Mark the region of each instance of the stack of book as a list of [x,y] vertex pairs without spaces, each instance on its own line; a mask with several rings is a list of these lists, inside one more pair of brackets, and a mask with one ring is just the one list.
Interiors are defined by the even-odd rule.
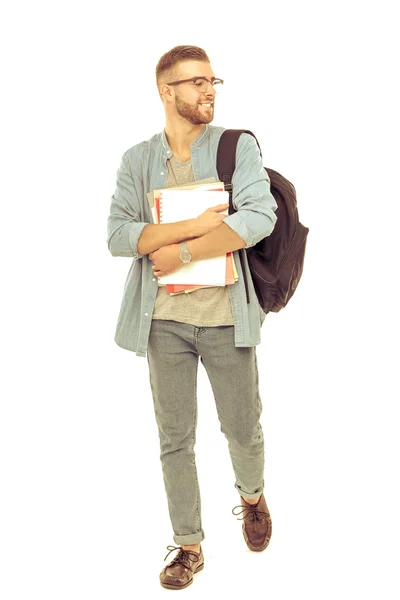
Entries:
[[[210,207],[229,202],[229,193],[225,191],[223,182],[216,182],[214,177],[206,180],[201,180],[192,185],[173,187],[166,189],[154,190],[148,193],[147,196],[154,224],[169,223],[196,218]],[[158,278],[158,284],[166,287],[166,291],[171,295],[189,293],[201,288],[230,285],[237,281],[238,276],[232,252],[229,252],[225,255],[191,261],[190,263],[184,264],[171,274]],[[218,214],[228,215],[228,209]],[[218,196],[214,193],[219,191]]]

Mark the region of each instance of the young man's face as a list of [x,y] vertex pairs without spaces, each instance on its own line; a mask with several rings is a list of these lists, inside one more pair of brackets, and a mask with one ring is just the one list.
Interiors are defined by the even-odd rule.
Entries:
[[[194,83],[190,82],[186,82],[173,87],[175,88],[175,107],[178,114],[191,123],[196,125],[210,123],[214,117],[215,91],[210,83],[205,91],[199,91]],[[211,67],[210,63],[199,61],[189,61],[178,64],[178,76],[176,80],[186,79],[203,76],[209,79],[215,76]],[[210,107],[204,106],[207,103],[212,105]]]

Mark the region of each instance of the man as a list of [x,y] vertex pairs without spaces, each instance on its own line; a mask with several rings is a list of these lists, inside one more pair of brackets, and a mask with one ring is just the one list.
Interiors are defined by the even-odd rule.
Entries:
[[[259,394],[256,349],[265,315],[259,305],[246,259],[245,265],[251,302],[247,302],[238,249],[251,247],[272,232],[276,221],[276,203],[270,191],[269,181],[255,139],[248,134],[241,134],[237,147],[235,172],[233,176],[233,204],[237,212],[228,216],[220,214],[228,205],[212,206],[197,218],[166,224],[154,224],[146,195],[149,191],[186,184],[210,177],[218,178],[216,159],[218,143],[224,128],[210,125],[214,117],[217,90],[224,82],[215,77],[208,57],[204,50],[195,46],[178,46],[163,55],[156,68],[157,87],[165,109],[166,123],[164,131],[124,152],[117,176],[117,184],[108,219],[108,247],[113,256],[134,257],[127,279],[115,336],[116,344],[143,357],[147,355],[150,382],[159,434],[163,475],[172,526],[178,553],[160,574],[161,586],[178,590],[192,583],[194,574],[203,568],[201,508],[194,454],[197,413],[196,383],[199,355],[213,389],[221,428],[227,439],[235,477],[234,487],[240,495],[243,518],[243,534],[248,547],[254,551],[264,550],[269,542],[272,526],[264,495],[264,443],[260,417],[262,407]],[[181,267],[184,259],[194,260],[223,255],[232,251],[240,279],[232,285],[202,288],[188,294],[168,295],[165,286],[158,286],[157,277],[172,273]]]

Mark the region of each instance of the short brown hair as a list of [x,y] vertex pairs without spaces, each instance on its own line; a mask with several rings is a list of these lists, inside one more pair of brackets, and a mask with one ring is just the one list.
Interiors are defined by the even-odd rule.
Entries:
[[165,81],[177,79],[176,78],[177,69],[176,68],[178,63],[186,61],[195,60],[199,61],[210,62],[210,60],[206,53],[202,48],[195,46],[188,46],[181,45],[173,48],[162,56],[159,61],[156,68],[156,76],[157,86]]

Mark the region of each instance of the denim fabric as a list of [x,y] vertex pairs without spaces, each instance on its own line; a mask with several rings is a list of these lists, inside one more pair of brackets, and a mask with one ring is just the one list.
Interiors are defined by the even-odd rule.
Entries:
[[235,478],[234,485],[239,494],[247,498],[258,498],[264,491],[264,438],[260,419],[262,405],[260,397],[256,351],[255,347],[235,347],[234,326],[200,327],[170,320],[153,320],[149,337],[147,356],[154,407],[160,442],[160,457],[170,517],[176,545],[186,545],[201,542],[205,537],[201,517],[201,500],[196,468],[194,447],[196,440],[197,412],[197,377],[199,357],[206,370],[214,395],[221,430],[226,436]]
[[[135,352],[137,356],[145,357],[155,302],[158,290],[158,282],[152,270],[153,262],[145,255],[138,253],[137,246],[143,228],[153,220],[147,197],[149,191],[164,188],[168,177],[167,161],[172,154],[164,130],[149,140],[135,145],[124,153],[117,174],[116,189],[112,197],[107,224],[107,244],[112,256],[132,258],[125,284],[114,339],[120,347]],[[248,134],[241,134],[236,153],[236,168],[232,178],[233,188],[232,204],[237,211],[222,220],[246,242],[246,248],[250,248],[273,231],[277,218],[276,214],[277,204],[270,190],[270,182],[254,138]],[[242,270],[238,249],[233,254],[239,278],[234,284],[228,286],[234,321],[236,347],[248,347],[260,344],[260,331],[266,316],[259,304],[254,288],[245,252],[244,263],[249,289],[249,304],[247,300]],[[192,166],[196,181],[212,177],[218,179],[216,157],[219,140],[225,128],[206,124],[200,134],[190,145]]]

